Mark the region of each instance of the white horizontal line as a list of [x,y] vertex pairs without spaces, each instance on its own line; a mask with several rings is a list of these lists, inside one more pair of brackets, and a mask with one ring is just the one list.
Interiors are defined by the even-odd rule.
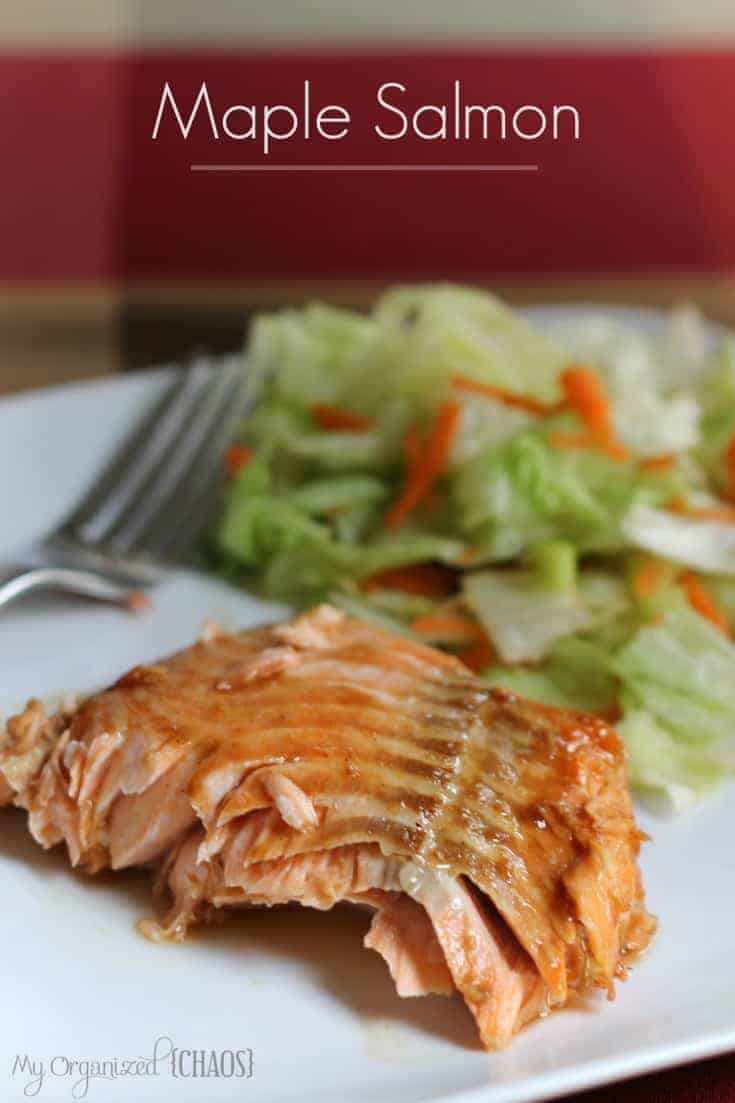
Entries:
[[190,164],[190,172],[340,172],[365,173],[388,172],[537,172],[541,167],[537,164],[336,164],[281,164],[263,165],[241,164]]

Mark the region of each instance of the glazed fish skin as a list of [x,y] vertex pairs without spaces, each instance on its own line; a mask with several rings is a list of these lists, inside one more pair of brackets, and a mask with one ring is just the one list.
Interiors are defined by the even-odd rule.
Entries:
[[[215,633],[161,663],[135,668],[108,690],[47,721],[36,703],[10,722],[0,754],[0,772],[42,846],[66,841],[72,861],[89,869],[151,863],[161,865],[175,899],[166,929],[177,935],[214,905],[299,899],[315,907],[350,898],[379,908],[369,937],[410,989],[421,990],[424,976],[405,941],[397,948],[381,925],[402,892],[427,914],[456,987],[463,991],[488,1046],[503,1044],[523,1022],[592,984],[608,988],[650,939],[655,924],[644,910],[636,860],[640,839],[633,818],[620,739],[596,718],[538,706],[484,686],[457,660],[322,607],[289,623],[234,635]],[[439,967],[426,990],[447,990],[447,973]],[[474,964],[462,959],[462,946],[486,946]],[[393,930],[409,931],[409,918],[395,913]],[[347,854],[355,866],[353,880],[336,858]]]

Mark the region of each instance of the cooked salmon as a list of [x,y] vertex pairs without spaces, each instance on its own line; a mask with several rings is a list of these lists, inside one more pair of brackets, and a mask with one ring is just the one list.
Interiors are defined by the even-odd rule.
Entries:
[[642,837],[634,821],[620,740],[599,718],[542,706],[483,685],[459,660],[321,606],[288,623],[232,634],[211,629],[193,646],[155,664],[135,667],[108,689],[47,715],[37,700],[8,722],[0,744],[0,798],[27,810],[30,832],[44,848],[65,842],[72,864],[91,871],[150,865],[171,902],[167,915],[142,925],[150,936],[183,938],[188,927],[223,907],[291,902],[324,909],[344,900],[363,905],[375,912],[365,943],[383,955],[401,996],[459,990],[472,1012],[486,1047],[503,1046],[521,1026],[594,985],[609,992],[652,937],[656,922],[644,910],[637,856]]

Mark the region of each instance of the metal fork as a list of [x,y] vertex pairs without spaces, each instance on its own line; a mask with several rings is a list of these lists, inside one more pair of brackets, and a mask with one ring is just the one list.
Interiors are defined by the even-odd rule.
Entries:
[[0,574],[0,607],[33,590],[49,589],[120,604],[130,603],[130,593],[153,586],[172,565],[186,561],[217,506],[221,488],[223,452],[253,400],[240,357],[230,356],[216,364],[202,358],[180,373],[115,455],[71,514],[24,557],[24,565]]

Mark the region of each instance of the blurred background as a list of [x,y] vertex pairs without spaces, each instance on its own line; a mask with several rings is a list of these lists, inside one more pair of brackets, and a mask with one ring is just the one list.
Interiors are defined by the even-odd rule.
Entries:
[[[371,0],[276,0],[128,2],[124,0],[4,1],[0,25],[0,392],[103,374],[238,346],[253,310],[318,296],[366,306],[385,283],[397,280],[463,279],[488,285],[515,302],[588,300],[668,305],[685,299],[698,303],[712,318],[735,323],[735,149],[731,119],[735,84],[735,4],[730,0],[646,0],[534,2],[530,0]],[[151,143],[152,124],[165,80],[191,99],[204,79],[223,104],[290,102],[306,77],[324,100],[348,105],[356,118],[369,119],[376,87],[384,80],[402,81],[417,103],[445,102],[456,78],[472,103],[576,104],[583,120],[579,143],[534,142],[540,172],[523,176],[474,173],[192,174],[191,161],[212,151],[171,133]],[[330,160],[361,164],[376,158],[436,162],[436,143],[418,142],[381,149],[362,126],[327,150]],[[280,160],[314,161],[314,151],[283,142]],[[471,159],[509,160],[511,151],[473,146]],[[441,160],[467,161],[468,148],[445,144]],[[244,153],[228,146],[221,159],[242,160]]]

